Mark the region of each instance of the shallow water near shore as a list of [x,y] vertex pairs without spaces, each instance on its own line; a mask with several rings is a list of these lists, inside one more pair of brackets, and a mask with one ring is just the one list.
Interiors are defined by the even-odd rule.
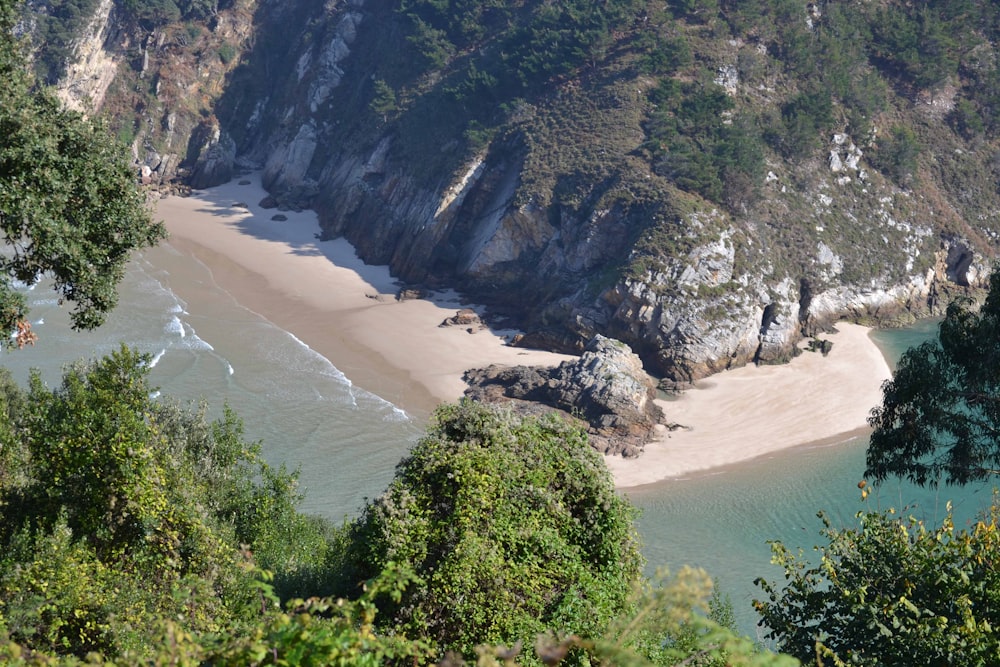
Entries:
[[391,479],[397,462],[422,433],[423,427],[396,406],[352,384],[337,368],[281,327],[246,309],[213,282],[209,268],[165,243],[138,256],[131,263],[121,288],[119,305],[102,328],[92,332],[71,332],[67,312],[42,284],[29,292],[30,320],[39,339],[35,346],[3,354],[3,362],[21,383],[27,380],[30,368],[37,368],[46,382],[56,384],[66,363],[102,356],[125,343],[151,356],[150,382],[160,394],[186,403],[204,400],[212,417],[221,415],[225,405],[232,407],[244,422],[246,439],[262,442],[264,454],[273,463],[299,469],[305,510],[338,520],[356,514],[366,498],[379,494]]
[[[29,292],[30,319],[40,341],[33,347],[3,354],[3,362],[21,383],[27,380],[30,368],[37,368],[48,383],[57,383],[66,364],[103,355],[125,343],[151,355],[150,381],[164,395],[186,402],[206,401],[210,415],[219,416],[227,403],[244,421],[247,439],[262,441],[264,454],[273,463],[300,469],[305,510],[338,520],[356,515],[366,498],[377,496],[391,480],[396,463],[418,439],[425,425],[378,396],[354,386],[348,377],[280,326],[243,307],[213,281],[210,269],[167,243],[136,256],[121,290],[121,302],[104,327],[94,332],[70,332],[66,310],[42,284]],[[955,501],[959,525],[990,499],[990,486],[925,493],[906,485],[888,484],[862,504],[856,485],[864,469],[864,438],[844,443],[791,449],[738,465],[631,490],[627,494],[644,512],[638,522],[651,575],[658,566],[698,565],[707,569],[731,597],[741,630],[754,637],[756,618],[751,606],[754,577],[780,578],[780,570],[770,565],[768,540],[780,539],[790,547],[808,549],[820,542],[817,510],[825,510],[836,525],[849,525],[860,508],[917,505],[924,517],[941,518],[947,498]],[[934,334],[934,323],[923,323],[910,329],[876,333],[890,357]]]
[[[638,524],[650,575],[661,564],[675,571],[682,564],[701,566],[716,578],[722,591],[730,596],[740,631],[757,638],[756,617],[751,601],[763,594],[753,583],[758,576],[773,581],[782,581],[782,569],[770,564],[770,541],[779,540],[794,551],[801,548],[808,557],[815,545],[826,543],[819,534],[823,526],[816,513],[823,511],[835,528],[855,525],[858,511],[894,508],[939,523],[949,501],[953,504],[956,527],[962,527],[990,502],[993,484],[980,484],[961,488],[921,489],[905,482],[888,481],[862,501],[858,484],[864,474],[867,437],[858,437],[844,442],[814,446],[804,445],[733,466],[630,490],[627,495],[643,511]],[[927,320],[903,329],[875,331],[873,336],[892,363],[908,348],[936,335],[938,322]]]

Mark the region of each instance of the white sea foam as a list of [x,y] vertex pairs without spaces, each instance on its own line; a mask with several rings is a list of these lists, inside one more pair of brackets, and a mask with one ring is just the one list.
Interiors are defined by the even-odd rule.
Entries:
[[[359,409],[359,399],[366,403],[370,402],[375,404],[376,409],[387,411],[384,420],[393,422],[404,421],[409,421],[410,417],[401,409],[389,401],[373,393],[354,386],[350,378],[346,375],[324,356],[314,350],[306,343],[290,332],[279,328],[282,332],[296,343],[299,347],[307,352],[312,362],[318,362],[322,367],[321,373],[341,384],[347,389],[351,407],[355,409]],[[310,370],[315,373],[317,368],[313,366]]]
[[164,328],[164,331],[169,334],[177,335],[183,339],[186,335],[184,324],[177,316],[174,316]]
[[391,404],[391,411],[385,416],[384,421],[391,422],[406,422],[410,421],[410,417],[404,410],[393,404]]
[[318,361],[324,366],[323,370],[323,374],[331,377],[349,387],[353,385],[351,380],[325,357],[314,350],[307,344],[292,333],[282,329],[281,331],[295,342],[302,349],[308,353],[312,361]]
[[203,350],[214,351],[215,348],[209,343],[198,336],[195,332],[192,327],[190,335],[185,338],[184,347],[191,350]]
[[159,362],[166,352],[165,348],[159,351],[150,361],[148,365],[149,368],[154,368]]

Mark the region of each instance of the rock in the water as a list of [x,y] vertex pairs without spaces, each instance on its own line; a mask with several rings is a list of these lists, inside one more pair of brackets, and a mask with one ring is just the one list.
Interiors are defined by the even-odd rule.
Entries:
[[257,205],[264,209],[270,209],[278,207],[278,202],[273,196],[269,195],[261,199]]
[[286,221],[288,220],[287,216],[282,214],[276,214],[271,217],[272,222],[273,221],[277,221],[281,222]]
[[663,421],[663,413],[655,401],[656,385],[644,370],[638,357],[623,343],[598,335],[590,341],[580,359],[564,362],[556,367],[506,367],[494,365],[484,369],[469,370],[464,377],[469,386],[465,395],[487,402],[512,401],[518,409],[538,413],[542,404],[587,421],[591,444],[602,453],[617,454],[628,457],[640,454],[645,443],[650,440],[655,426]]

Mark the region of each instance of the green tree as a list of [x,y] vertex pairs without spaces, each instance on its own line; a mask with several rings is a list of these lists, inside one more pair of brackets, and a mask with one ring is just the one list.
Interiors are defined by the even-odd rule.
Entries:
[[427,66],[436,69],[443,68],[455,52],[455,46],[448,40],[445,31],[433,27],[416,15],[411,14],[409,17],[413,25],[413,33],[407,37],[407,41],[413,45],[426,61]]
[[949,305],[937,338],[910,349],[902,355],[892,379],[883,384],[883,403],[872,411],[869,422],[874,430],[867,452],[867,476],[879,482],[891,476],[902,477],[921,485],[941,482],[960,484],[985,479],[1000,472],[1000,345],[1000,272],[995,271],[990,278],[990,289],[983,306],[977,312],[971,299],[961,298]]
[[917,519],[896,517],[892,511],[859,513],[859,526],[836,529],[821,512],[828,544],[817,547],[818,558],[792,554],[780,541],[772,544],[774,562],[784,568],[784,586],[757,579],[767,598],[754,604],[778,649],[808,663],[830,664],[882,666],[995,664],[1000,654],[1000,637],[994,632],[1000,619],[1000,572],[996,556],[1000,547],[999,508],[995,503],[988,513],[969,530],[955,530],[950,512],[939,527],[930,528]]
[[396,94],[392,87],[382,79],[376,79],[374,82],[374,95],[370,104],[370,108],[373,112],[382,117],[383,124],[388,121],[388,117],[398,109]]
[[609,623],[625,611],[630,591],[639,578],[641,563],[629,504],[615,493],[613,482],[601,459],[587,443],[585,431],[554,418],[520,418],[507,411],[471,402],[440,407],[429,433],[398,466],[396,477],[385,494],[367,506],[353,529],[355,580],[369,579],[394,562],[412,569],[425,585],[407,590],[398,603],[386,603],[387,628],[405,635],[425,637],[441,647],[471,657],[477,644],[529,644],[544,631],[593,637],[602,636]]
[[879,137],[876,144],[876,149],[872,157],[873,165],[888,175],[896,184],[904,187],[912,183],[918,166],[918,158],[921,150],[919,142],[914,131],[907,126],[894,126],[888,136]]
[[[154,244],[166,235],[162,225],[153,223],[123,147],[116,143],[99,123],[85,119],[81,114],[63,108],[53,95],[35,83],[25,64],[21,43],[13,36],[17,17],[15,0],[0,0],[0,96],[0,225],[7,247],[0,260],[0,329],[13,332],[26,315],[25,299],[13,288],[14,279],[32,284],[44,276],[51,278],[60,296],[76,305],[71,315],[74,327],[90,329],[98,326],[117,301],[117,288],[132,250]],[[30,341],[30,332],[22,330],[21,343]]]
[[82,656],[94,649],[111,658],[127,654],[145,657],[151,645],[150,631],[168,618],[188,632],[238,631],[259,616],[262,610],[249,553],[257,566],[273,570],[276,585],[288,592],[319,589],[328,551],[328,527],[297,512],[296,476],[261,460],[259,444],[244,442],[240,421],[228,410],[220,421],[207,423],[202,412],[188,412],[150,398],[153,389],[146,383],[148,357],[124,348],[102,360],[69,368],[60,386],[50,391],[36,374],[27,393],[18,397],[16,387],[3,385],[0,450],[6,470],[0,476],[0,628],[31,649]]

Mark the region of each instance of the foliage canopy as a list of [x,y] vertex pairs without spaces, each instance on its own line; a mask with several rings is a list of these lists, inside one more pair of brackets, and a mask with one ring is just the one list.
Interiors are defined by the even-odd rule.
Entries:
[[479,404],[466,402],[440,408],[429,433],[398,466],[396,477],[384,495],[367,506],[354,528],[352,560],[361,579],[369,578],[392,562],[412,568],[425,584],[407,591],[400,602],[383,608],[394,631],[429,638],[445,648],[472,657],[477,643],[528,643],[545,630],[599,637],[611,621],[623,612],[642,565],[628,503],[616,494],[611,477],[599,456],[587,444],[585,431],[555,418],[524,418]]
[[858,527],[835,528],[821,512],[828,544],[817,547],[818,557],[808,558],[792,553],[780,543],[772,543],[774,562],[784,568],[784,586],[757,579],[767,598],[754,603],[779,650],[808,662],[841,665],[958,665],[995,664],[1000,651],[1000,640],[994,630],[1000,622],[1000,573],[995,556],[1000,545],[1000,508],[994,503],[986,515],[968,530],[956,530],[949,512],[939,527],[930,528],[918,519],[894,517],[892,511],[860,513]]
[[0,403],[0,630],[34,649],[59,654],[146,655],[158,625],[169,617],[181,630],[207,632],[239,626],[260,614],[255,575],[242,549],[250,549],[259,565],[273,570],[287,588],[322,564],[327,543],[321,526],[297,512],[296,476],[262,461],[258,445],[244,442],[240,422],[229,411],[219,422],[207,423],[202,412],[190,412],[153,400],[146,379],[148,358],[124,348],[94,363],[69,369],[57,389],[47,389],[36,373],[28,391],[21,390],[4,375]]
[[874,429],[868,449],[866,475],[878,482],[890,476],[903,477],[921,485],[943,481],[958,484],[984,479],[1000,471],[1000,346],[1000,271],[991,275],[989,292],[983,307],[977,311],[971,299],[960,299],[950,304],[940,326],[938,338],[906,351],[901,358],[892,379],[883,384],[883,404],[872,411],[869,422]]
[[17,17],[14,0],[0,0],[0,96],[0,228],[6,248],[0,257],[0,330],[13,331],[26,314],[25,300],[12,288],[15,280],[31,284],[49,276],[62,297],[76,305],[71,315],[74,327],[88,329],[97,327],[117,302],[117,288],[131,251],[154,244],[166,236],[163,226],[152,221],[123,147],[114,142],[101,125],[63,107],[53,95],[36,84],[25,65],[21,43],[13,36]]

